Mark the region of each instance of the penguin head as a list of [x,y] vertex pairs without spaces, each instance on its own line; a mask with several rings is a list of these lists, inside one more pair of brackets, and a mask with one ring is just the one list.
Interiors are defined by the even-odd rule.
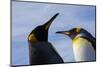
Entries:
[[59,14],[58,12],[57,14],[56,14],[48,21],[44,24],[39,26],[38,26],[33,30],[32,31],[29,35],[28,37],[28,41],[32,42],[41,41],[48,41],[48,31],[50,27],[50,26],[53,21]]
[[80,28],[75,28],[71,29],[67,31],[60,31],[56,32],[56,33],[68,35],[71,39],[73,39],[79,34],[81,34],[81,31],[84,29]]

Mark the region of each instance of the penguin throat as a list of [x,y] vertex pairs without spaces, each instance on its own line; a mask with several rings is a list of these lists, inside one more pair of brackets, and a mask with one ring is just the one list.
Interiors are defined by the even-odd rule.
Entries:
[[48,34],[44,34],[40,33],[39,35],[36,35],[37,40],[41,42],[47,42],[48,40]]
[[78,43],[80,41],[78,39],[83,35],[81,34],[78,35],[73,37],[72,39],[73,43]]

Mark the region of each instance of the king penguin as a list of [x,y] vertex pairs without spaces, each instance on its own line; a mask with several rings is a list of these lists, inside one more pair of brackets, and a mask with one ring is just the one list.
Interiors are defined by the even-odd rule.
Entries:
[[63,61],[59,54],[57,53],[55,49],[52,45],[52,44],[48,42],[48,31],[51,24],[54,20],[59,14],[60,13],[56,13],[51,19],[44,24],[39,26],[38,26],[33,30],[32,31],[28,36],[29,50],[30,65],[37,65],[46,64],[50,64],[63,63]]
[[55,33],[63,34],[67,35],[72,39],[73,49],[75,60],[76,62],[87,61],[95,61],[96,59],[96,41],[95,43],[96,40],[88,31],[82,28],[73,28],[67,31],[59,31]]

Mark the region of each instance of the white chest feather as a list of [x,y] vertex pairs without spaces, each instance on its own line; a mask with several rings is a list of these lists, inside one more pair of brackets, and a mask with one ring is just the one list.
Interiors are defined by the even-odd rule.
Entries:
[[95,60],[95,52],[90,42],[87,40],[83,38],[77,37],[78,38],[74,38],[73,41],[73,49],[75,57],[75,60],[78,61],[90,61]]

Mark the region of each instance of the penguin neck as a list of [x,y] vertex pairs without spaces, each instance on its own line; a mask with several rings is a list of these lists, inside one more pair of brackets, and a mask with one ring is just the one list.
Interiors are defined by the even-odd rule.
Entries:
[[40,42],[48,42],[48,34],[42,34],[42,33],[38,36],[36,36],[39,43]]
[[34,35],[38,42],[47,42],[48,40],[48,30],[43,31],[45,30],[39,30],[41,31],[36,31],[35,30]]

